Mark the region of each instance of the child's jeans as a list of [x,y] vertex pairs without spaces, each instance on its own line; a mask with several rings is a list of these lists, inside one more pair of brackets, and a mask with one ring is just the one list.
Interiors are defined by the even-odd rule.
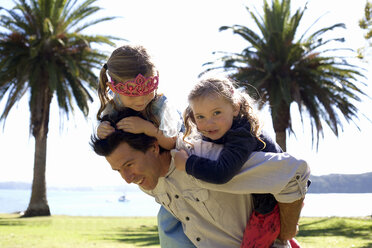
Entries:
[[171,214],[162,206],[161,207],[158,213],[158,227],[159,237],[161,248],[196,248],[192,243],[187,237],[184,233],[181,222],[178,220]]

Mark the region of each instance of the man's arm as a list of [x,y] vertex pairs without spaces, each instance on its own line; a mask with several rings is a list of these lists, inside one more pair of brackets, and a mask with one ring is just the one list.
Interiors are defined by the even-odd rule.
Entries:
[[272,193],[278,202],[287,203],[291,203],[304,197],[307,191],[307,184],[310,174],[310,170],[308,164],[303,160],[298,159],[286,153],[276,153],[254,152],[237,175],[225,184],[221,185],[212,184],[195,179],[193,179],[195,183],[202,187],[207,189],[229,193],[239,194],[262,193]]
[[301,210],[303,206],[304,197],[300,199],[291,203],[282,203],[278,202],[279,209],[280,213],[280,220],[281,226],[280,233],[278,237],[278,239],[283,240],[289,240],[296,236],[296,235],[298,231],[298,226],[297,226],[300,216]]
[[[295,236],[297,231],[297,225],[300,215],[305,194],[306,194],[310,169],[306,162],[295,158],[285,153],[278,154],[257,152],[251,156],[238,174],[230,181],[223,185],[218,185],[206,183],[199,180],[195,180],[197,184],[208,189],[233,193],[272,193],[278,201],[281,220],[281,232],[278,237],[280,240],[289,240]],[[218,156],[218,150],[215,144],[207,144],[199,143],[195,148],[194,153],[205,157],[214,158]]]

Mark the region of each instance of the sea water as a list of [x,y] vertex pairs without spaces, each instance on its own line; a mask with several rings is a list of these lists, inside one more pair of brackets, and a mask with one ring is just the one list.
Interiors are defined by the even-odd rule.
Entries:
[[[153,198],[140,191],[127,192],[125,193],[118,191],[107,191],[99,190],[95,191],[65,190],[48,190],[48,202],[52,215],[91,216],[156,216],[160,206]],[[372,216],[372,193],[365,193],[361,194],[306,194],[305,203],[301,216],[308,217],[326,217],[330,216],[349,217]],[[30,198],[31,190],[8,190],[0,189],[0,213],[10,213],[23,211],[27,208]],[[124,194],[125,196],[125,201],[119,201]]]
[[[160,206],[152,197],[141,192],[128,192],[124,193],[119,191],[95,191],[59,190],[48,190],[47,197],[50,210],[52,215],[90,216],[156,216]],[[0,213],[6,213],[21,212],[26,210],[30,199],[31,191],[29,190],[0,190]],[[125,201],[120,201],[123,195],[125,195]]]

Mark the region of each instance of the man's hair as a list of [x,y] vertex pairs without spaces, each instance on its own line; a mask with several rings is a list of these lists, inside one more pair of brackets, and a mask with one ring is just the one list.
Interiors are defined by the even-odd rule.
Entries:
[[[140,113],[129,108],[125,108],[114,115],[107,115],[102,118],[101,122],[105,121],[109,121],[111,125],[115,128],[115,131],[104,139],[99,139],[97,135],[95,134],[92,135],[90,144],[93,149],[95,153],[101,156],[109,156],[121,143],[125,142],[131,147],[136,150],[142,151],[144,153],[156,142],[156,138],[142,134],[135,134],[124,131],[116,128],[116,123],[123,118],[133,116],[137,116],[143,118]],[[161,148],[160,152],[164,151]]]

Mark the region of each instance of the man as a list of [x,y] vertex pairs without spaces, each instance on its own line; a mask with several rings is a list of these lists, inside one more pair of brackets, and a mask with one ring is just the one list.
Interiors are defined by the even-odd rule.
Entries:
[[[206,183],[175,169],[174,163],[171,152],[163,149],[159,146],[155,138],[140,134],[132,134],[118,130],[104,140],[100,140],[96,137],[92,137],[92,147],[97,154],[106,157],[113,170],[118,171],[127,183],[135,183],[145,192],[153,197],[171,213],[182,222],[184,232],[196,247],[240,247],[245,227],[252,211],[252,202],[251,193],[272,193],[281,204],[281,213],[285,214],[287,220],[286,224],[295,226],[299,218],[302,201],[307,190],[307,183],[310,173],[309,168],[305,162],[294,158],[287,154],[278,154],[257,152],[252,154],[237,176],[227,183],[220,185]],[[178,147],[183,148],[196,155],[216,159],[222,147],[214,144],[198,140],[193,142],[193,146],[187,147],[180,143]],[[295,229],[292,233],[280,235],[291,238],[295,235]],[[120,115],[117,120],[125,117]]]

